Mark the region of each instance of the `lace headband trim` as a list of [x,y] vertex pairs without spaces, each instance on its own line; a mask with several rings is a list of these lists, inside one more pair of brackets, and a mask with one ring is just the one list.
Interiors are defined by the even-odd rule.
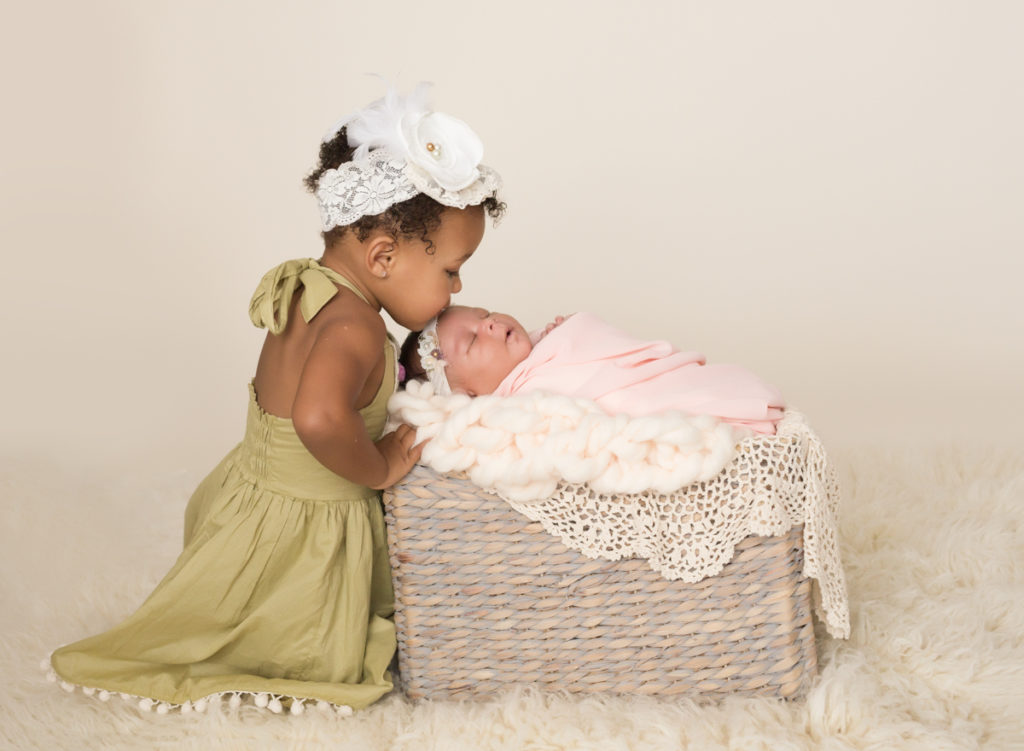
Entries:
[[344,126],[350,146],[355,148],[352,161],[324,172],[320,177],[316,194],[319,199],[323,231],[349,225],[362,217],[381,214],[395,204],[423,192],[443,205],[460,209],[481,203],[500,189],[502,180],[496,171],[482,164],[483,145],[476,133],[464,122],[446,114],[432,111],[427,104],[428,84],[423,83],[407,96],[400,96],[392,86],[383,98],[339,121],[323,140],[330,141]]
[[434,387],[434,393],[441,395],[448,395],[452,393],[445,370],[447,364],[443,357],[437,332],[438,318],[434,317],[419,334],[417,350],[421,364],[429,382]]

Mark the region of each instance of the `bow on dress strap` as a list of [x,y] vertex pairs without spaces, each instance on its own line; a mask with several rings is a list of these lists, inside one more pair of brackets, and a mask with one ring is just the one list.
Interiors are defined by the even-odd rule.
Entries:
[[250,319],[256,327],[267,328],[272,334],[280,334],[286,327],[292,298],[300,285],[304,290],[298,306],[307,324],[338,292],[337,283],[353,291],[365,302],[366,298],[354,287],[353,283],[333,270],[322,265],[313,259],[297,259],[282,263],[265,274],[251,300],[249,310]]

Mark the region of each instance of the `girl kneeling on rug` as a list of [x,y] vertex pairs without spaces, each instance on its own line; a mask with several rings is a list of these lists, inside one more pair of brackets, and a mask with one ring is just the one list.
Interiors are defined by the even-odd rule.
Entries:
[[498,175],[480,163],[483,146],[467,124],[427,108],[425,85],[403,98],[393,92],[340,124],[320,148],[320,165],[305,181],[319,199],[325,247],[322,259],[291,260],[267,272],[251,300],[252,323],[269,330],[250,389],[246,436],[197,488],[186,509],[184,549],[177,562],[138,611],[110,631],[61,648],[51,656],[52,668],[67,689],[77,685],[104,700],[114,691],[136,699],[143,708],[202,710],[211,697],[253,695],[257,705],[300,712],[306,699],[348,710],[369,705],[393,688],[388,669],[396,648],[392,585],[379,490],[401,480],[421,454],[408,425],[382,438],[387,402],[397,383],[396,353],[379,312],[382,307],[405,328],[422,329],[462,287],[458,272],[482,240],[486,213],[496,218],[505,206],[497,201]]

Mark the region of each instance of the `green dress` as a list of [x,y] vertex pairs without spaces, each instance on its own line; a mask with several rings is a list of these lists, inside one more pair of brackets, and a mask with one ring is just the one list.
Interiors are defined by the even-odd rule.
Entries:
[[[388,668],[395,651],[394,602],[380,492],[348,481],[320,464],[300,442],[291,421],[262,411],[251,383],[245,437],[199,485],[186,509],[184,550],[171,570],[139,609],[114,629],[56,650],[50,658],[58,679],[104,697],[115,692],[139,698],[142,707],[201,709],[212,696],[253,694],[258,706],[303,708],[296,698],[361,709],[393,688]],[[308,322],[343,285],[359,294],[345,278],[309,259],[287,262],[268,272],[254,296],[250,312],[255,323],[282,332],[293,295],[301,292],[300,311]],[[393,343],[385,341],[386,367],[381,387],[370,405],[359,411],[374,441],[383,433],[387,401],[396,386]]]

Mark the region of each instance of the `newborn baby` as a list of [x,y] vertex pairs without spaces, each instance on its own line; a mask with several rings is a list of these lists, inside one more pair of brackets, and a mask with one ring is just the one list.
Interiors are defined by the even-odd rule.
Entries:
[[559,319],[530,334],[514,317],[477,308],[451,306],[421,332],[410,336],[403,348],[403,363],[411,377],[427,377],[438,393],[494,394],[503,396],[537,390],[593,400],[611,414],[624,413],[636,416],[675,410],[692,415],[706,414],[771,435],[786,406],[780,392],[747,370],[734,365],[708,365],[701,353],[676,351],[668,342],[638,340],[586,312]]

